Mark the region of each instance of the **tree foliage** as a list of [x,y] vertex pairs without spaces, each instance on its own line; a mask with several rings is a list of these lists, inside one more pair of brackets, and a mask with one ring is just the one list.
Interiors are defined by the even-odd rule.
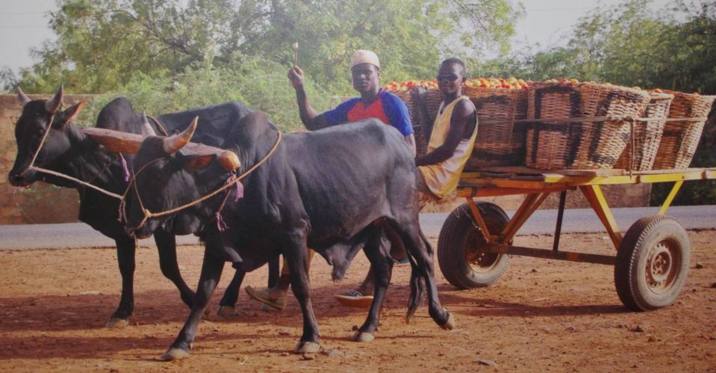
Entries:
[[152,77],[169,77],[184,73],[188,69],[233,66],[260,57],[272,63],[288,66],[293,60],[292,43],[299,42],[298,61],[310,76],[324,86],[347,87],[347,66],[350,54],[360,48],[375,50],[382,58],[385,76],[390,79],[431,76],[441,55],[459,52],[475,54],[490,48],[506,48],[513,31],[513,18],[520,11],[507,0],[374,0],[352,1],[312,0],[60,0],[59,9],[51,14],[51,27],[58,36],[57,41],[35,51],[40,62],[22,74],[22,84],[30,91],[49,91],[62,81],[72,91],[98,93],[119,88],[139,72]]

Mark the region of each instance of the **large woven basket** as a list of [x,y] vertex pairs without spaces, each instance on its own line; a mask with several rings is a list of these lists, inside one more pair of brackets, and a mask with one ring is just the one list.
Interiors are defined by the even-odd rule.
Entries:
[[716,96],[705,96],[697,94],[689,94],[678,92],[667,92],[675,95],[669,110],[669,118],[666,123],[660,145],[657,152],[654,169],[679,169],[688,168],[695,153],[709,112]]
[[[464,169],[471,170],[493,166],[514,166],[522,163],[524,152],[524,144],[525,132],[519,130],[524,128],[516,125],[515,120],[518,116],[518,110],[526,106],[526,90],[499,88],[485,88],[465,87],[464,94],[469,97],[476,107],[478,119],[478,130],[477,137],[473,151]],[[521,97],[525,102],[520,102]]]
[[615,166],[617,168],[639,171],[644,171],[651,170],[654,164],[668,115],[670,106],[674,96],[670,94],[652,92],[650,100],[643,114],[641,120],[634,121],[632,129],[632,134],[631,139]]
[[616,86],[607,84],[582,83],[580,84],[536,84],[530,89],[528,101],[528,118],[535,121],[528,127],[526,143],[526,165],[537,169],[595,169],[612,168],[630,140],[630,125],[628,120],[622,118],[637,118],[644,110],[649,101],[649,94],[642,90]]
[[436,89],[427,89],[420,87],[416,87],[410,91],[411,98],[415,104],[414,108],[415,112],[411,112],[411,117],[413,123],[416,141],[417,155],[422,155],[426,154],[432,127],[442,99],[440,92]]
[[405,103],[408,109],[410,119],[413,126],[415,140],[416,142],[416,151],[417,155],[422,155],[426,153],[427,141],[425,137],[423,125],[420,119],[418,104],[415,95],[415,89],[392,92],[395,94]]

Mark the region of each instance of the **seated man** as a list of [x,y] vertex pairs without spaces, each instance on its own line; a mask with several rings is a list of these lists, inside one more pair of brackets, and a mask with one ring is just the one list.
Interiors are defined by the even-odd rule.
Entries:
[[[415,155],[415,144],[412,126],[406,105],[400,98],[389,92],[382,90],[379,83],[380,67],[379,59],[374,52],[365,50],[357,50],[351,58],[351,74],[354,89],[360,93],[360,97],[355,97],[344,102],[332,110],[319,114],[309,104],[303,84],[304,77],[301,69],[297,65],[289,70],[288,76],[295,90],[301,119],[307,129],[316,130],[330,126],[357,121],[370,118],[375,118],[395,128],[404,136],[406,143]],[[290,282],[288,267],[284,265],[277,286],[273,288],[257,289],[246,287],[247,293],[252,297],[275,309],[280,310],[284,308],[286,295]],[[309,251],[309,264],[314,252]],[[402,257],[403,252],[392,254]]]
[[[475,106],[468,97],[461,94],[465,80],[466,70],[463,61],[457,58],[448,58],[441,63],[437,77],[438,87],[442,95],[442,101],[435,119],[429,141],[426,154],[415,159],[418,167],[417,190],[421,210],[429,201],[438,201],[451,196],[456,190],[460,176],[473,149],[477,134],[477,115]],[[372,271],[369,271],[363,283],[349,294],[336,296],[344,304],[354,306],[368,306],[372,300],[371,294],[373,290]],[[385,231],[395,247],[399,239],[393,237],[392,231]],[[391,253],[400,251],[394,248]]]

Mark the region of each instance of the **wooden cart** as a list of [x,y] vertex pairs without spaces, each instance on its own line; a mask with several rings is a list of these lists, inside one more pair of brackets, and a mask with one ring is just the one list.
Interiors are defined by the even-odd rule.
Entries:
[[[624,305],[633,310],[640,311],[656,309],[673,303],[681,291],[687,276],[690,254],[690,244],[686,230],[674,219],[666,216],[668,208],[685,181],[716,179],[716,168],[630,172],[623,170],[580,170],[542,171],[518,167],[489,168],[478,172],[465,172],[462,176],[458,193],[467,202],[452,211],[442,226],[438,243],[438,258],[441,271],[449,282],[460,289],[492,285],[508,267],[508,254],[550,259],[613,265],[617,292]],[[606,229],[616,250],[616,255],[601,255],[563,251],[559,249],[559,244],[567,190],[578,190],[582,193]],[[619,229],[601,188],[602,185],[656,183],[673,182],[673,187],[665,199],[657,215],[642,217],[624,233]],[[561,193],[552,250],[515,246],[512,240],[523,225],[549,195],[556,192]],[[488,202],[475,202],[474,197],[514,195],[525,194],[524,200],[511,219],[498,205]]]

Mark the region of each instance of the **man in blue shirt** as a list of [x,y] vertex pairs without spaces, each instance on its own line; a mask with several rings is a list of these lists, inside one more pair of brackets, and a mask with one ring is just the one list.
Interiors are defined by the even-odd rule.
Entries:
[[[342,103],[335,108],[320,114],[310,105],[303,85],[304,77],[303,71],[297,66],[293,66],[288,73],[288,77],[296,92],[300,117],[307,130],[317,130],[331,126],[358,121],[370,118],[375,118],[397,129],[404,137],[407,144],[415,155],[415,143],[412,126],[407,107],[399,97],[380,88],[379,78],[380,74],[380,62],[375,52],[364,50],[356,50],[351,59],[351,73],[353,88],[360,93],[360,97],[352,98]],[[255,289],[251,287],[246,287],[246,291],[250,296],[275,309],[280,310],[284,308],[287,290],[290,284],[290,277],[285,262],[276,288]],[[341,296],[344,300],[369,301],[373,298],[368,295],[373,291],[370,272],[359,288]],[[404,256],[402,246],[391,252],[395,256]],[[309,264],[313,255],[313,251],[309,251]]]

